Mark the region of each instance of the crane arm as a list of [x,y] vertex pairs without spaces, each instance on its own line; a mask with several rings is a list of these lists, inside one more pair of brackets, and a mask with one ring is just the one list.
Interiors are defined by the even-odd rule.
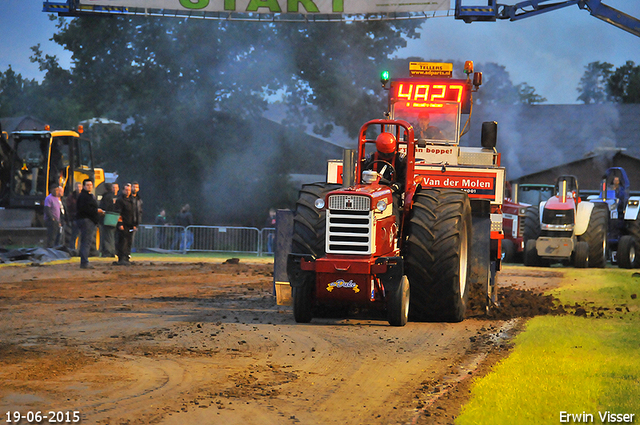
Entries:
[[512,5],[499,4],[494,0],[488,0],[486,6],[462,6],[462,0],[455,0],[455,19],[461,19],[468,23],[478,21],[495,21],[499,19],[508,19],[513,21],[537,15],[562,8],[574,5],[589,11],[591,15],[635,35],[640,37],[640,20],[602,3],[601,0],[574,0],[556,1],[548,4],[548,0],[525,0]]

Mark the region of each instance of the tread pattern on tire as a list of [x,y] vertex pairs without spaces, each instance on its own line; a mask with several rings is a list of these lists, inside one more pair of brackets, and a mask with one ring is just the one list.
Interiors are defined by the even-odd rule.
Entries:
[[596,268],[603,268],[606,266],[607,252],[606,248],[607,244],[608,221],[609,213],[607,205],[602,203],[596,203],[593,208],[587,229],[584,234],[579,237],[579,240],[587,242],[589,246],[589,267]]
[[618,267],[626,269],[631,269],[635,267],[637,262],[637,257],[632,261],[630,258],[630,253],[633,248],[634,252],[637,249],[638,245],[634,237],[630,235],[626,235],[621,237],[618,243],[618,249],[617,253]]
[[413,205],[408,222],[407,237],[405,245],[405,270],[411,284],[410,315],[413,320],[433,320],[460,321],[464,319],[469,286],[465,285],[465,293],[461,295],[459,286],[462,237],[463,229],[466,229],[467,249],[471,246],[471,211],[468,195],[462,191],[442,189],[422,189],[413,196]]
[[325,210],[318,210],[314,204],[317,198],[323,198],[329,192],[337,189],[341,186],[336,184],[317,183],[302,185],[296,205],[296,211],[294,217],[294,225],[292,241],[292,252],[302,254],[310,254],[318,258],[323,256],[325,252],[325,233],[326,225],[325,218],[326,214]]
[[525,246],[526,242],[531,239],[536,240],[540,235],[541,231],[539,215],[539,206],[531,206],[526,209],[524,223],[524,229],[523,236]]
[[576,244],[574,256],[574,267],[579,268],[586,268],[590,266],[590,248],[587,242],[581,241]]

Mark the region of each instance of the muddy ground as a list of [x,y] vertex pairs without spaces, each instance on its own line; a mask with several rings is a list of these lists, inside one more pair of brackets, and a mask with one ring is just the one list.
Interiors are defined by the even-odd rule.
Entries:
[[511,349],[509,340],[521,327],[526,317],[553,311],[553,299],[538,294],[559,284],[562,277],[558,271],[516,267],[506,268],[499,275],[503,308],[487,318],[478,298],[472,299],[471,317],[461,323],[410,323],[404,327],[390,327],[382,317],[316,318],[309,324],[295,324],[290,307],[277,306],[272,288],[272,264],[247,264],[139,262],[130,267],[114,267],[108,262],[96,262],[93,270],[79,270],[77,263],[36,266],[0,266],[0,415],[6,421],[8,412],[42,412],[46,422],[60,412],[76,412],[85,424],[450,424],[468,397],[470,381],[485,372]]

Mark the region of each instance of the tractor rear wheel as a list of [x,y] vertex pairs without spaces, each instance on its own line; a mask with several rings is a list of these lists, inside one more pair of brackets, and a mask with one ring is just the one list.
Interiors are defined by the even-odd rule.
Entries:
[[[640,246],[640,215],[639,213],[635,220],[626,221],[627,229],[628,233],[634,238],[635,245],[638,249]],[[640,262],[638,259],[632,267],[638,267]]]
[[405,271],[411,285],[410,315],[417,320],[433,320],[460,321],[464,319],[467,303],[469,288],[466,281],[469,274],[469,264],[468,257],[471,245],[471,210],[468,194],[458,190],[436,189],[422,189],[415,193],[406,233],[407,237],[405,244]]
[[[296,206],[293,225],[292,246],[292,253],[313,255],[317,258],[324,256],[325,252],[325,225],[326,210],[316,208],[315,203],[318,198],[324,199],[327,193],[341,187],[337,184],[314,183],[302,186]],[[315,280],[304,283],[302,286],[292,286],[292,295],[294,319],[299,323],[309,323],[314,315],[314,302]]]
[[405,326],[408,320],[410,297],[410,289],[409,282],[406,276],[403,275],[398,285],[393,289],[389,295],[389,299],[387,309],[387,316],[389,324],[393,326]]
[[621,237],[618,243],[617,258],[618,265],[620,268],[629,269],[636,267],[637,263],[636,256],[638,247],[636,241],[633,236],[627,235]]
[[299,198],[296,204],[296,209],[294,218],[292,244],[292,253],[309,254],[313,255],[317,258],[324,256],[325,252],[325,232],[326,224],[325,222],[326,210],[316,208],[315,203],[318,198],[324,199],[326,194],[340,187],[336,184],[316,183],[303,185],[299,193]]
[[576,245],[574,255],[574,267],[579,268],[585,268],[589,267],[590,263],[590,248],[588,243],[584,241],[579,241]]
[[523,236],[525,247],[528,240],[535,240],[539,237],[541,232],[540,221],[540,212],[538,206],[531,206],[526,209],[524,223],[524,229]]
[[607,257],[608,222],[609,212],[607,205],[603,203],[596,203],[593,208],[587,229],[584,234],[579,237],[579,240],[588,243],[589,247],[589,267],[598,268],[602,268],[606,267]]

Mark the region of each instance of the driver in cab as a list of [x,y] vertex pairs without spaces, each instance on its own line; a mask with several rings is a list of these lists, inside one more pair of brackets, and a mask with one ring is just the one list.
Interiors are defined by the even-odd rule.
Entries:
[[435,126],[430,126],[430,117],[429,113],[425,112],[421,112],[418,116],[418,122],[416,126],[415,135],[416,140],[426,140],[428,139],[443,140],[444,136],[439,128]]
[[380,183],[391,187],[394,192],[402,192],[406,177],[406,155],[398,151],[398,144],[394,135],[390,133],[384,132],[376,137],[376,152],[370,155],[364,160],[362,170],[372,170],[377,172],[381,175]]

